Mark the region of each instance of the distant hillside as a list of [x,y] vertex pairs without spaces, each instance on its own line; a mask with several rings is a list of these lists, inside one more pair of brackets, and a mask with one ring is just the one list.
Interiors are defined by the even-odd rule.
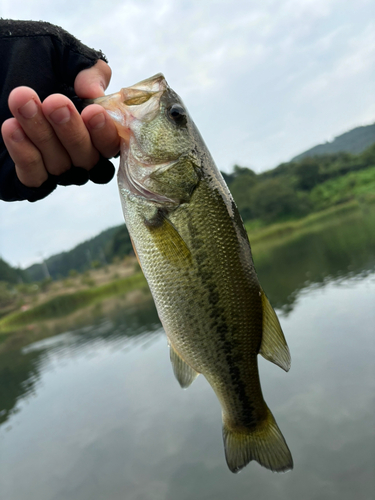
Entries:
[[[375,125],[359,127],[338,137],[331,143],[313,148],[290,162],[282,164],[271,170],[257,174],[248,168],[236,166],[231,174],[222,173],[232,193],[244,221],[261,226],[276,222],[299,218],[316,211],[355,199],[365,202],[375,197]],[[97,236],[80,244],[71,250],[48,258],[44,264],[36,264],[25,270],[32,281],[40,281],[50,276],[54,279],[68,276],[71,270],[81,272],[101,264],[110,263],[115,258],[121,258],[132,252],[132,245],[125,224],[105,230]],[[327,148],[333,145],[339,152],[327,154]],[[323,151],[312,158],[308,157],[312,151]],[[362,152],[355,154],[342,151],[354,151],[355,147]],[[366,141],[372,145],[363,151]]]
[[375,123],[367,126],[361,126],[351,130],[341,135],[336,137],[333,141],[318,145],[308,150],[293,158],[291,161],[298,161],[303,158],[343,152],[347,152],[353,154],[357,154],[361,153],[375,142]]
[[28,276],[22,269],[14,268],[8,264],[2,259],[0,257],[0,281],[4,281],[10,283],[14,283],[14,284],[23,282],[28,281]]
[[106,230],[102,232],[97,236],[80,244],[71,250],[52,256],[45,260],[45,265],[41,264],[34,264],[25,270],[32,281],[39,281],[49,277],[54,279],[68,276],[71,270],[75,270],[79,272],[83,272],[97,263],[104,264],[111,261],[113,257],[112,242],[116,233],[124,227],[121,225]]

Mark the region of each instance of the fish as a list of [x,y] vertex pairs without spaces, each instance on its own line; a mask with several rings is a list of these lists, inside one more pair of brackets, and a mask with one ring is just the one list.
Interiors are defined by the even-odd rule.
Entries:
[[118,186],[125,220],[137,258],[149,285],[162,324],[167,335],[173,372],[182,388],[187,388],[200,373],[206,378],[217,396],[222,408],[222,432],[227,466],[234,474],[253,460],[274,472],[285,472],[293,468],[292,455],[280,430],[262,395],[258,367],[258,353],[288,372],[291,362],[290,353],[278,319],[258,280],[253,261],[249,239],[238,210],[227,186],[182,100],[169,86],[161,73],[110,95],[98,98],[94,102],[101,105],[113,119],[121,140]]

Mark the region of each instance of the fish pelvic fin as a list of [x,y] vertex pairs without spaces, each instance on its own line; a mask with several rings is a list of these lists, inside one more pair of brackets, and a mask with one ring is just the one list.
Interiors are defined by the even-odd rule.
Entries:
[[197,372],[187,364],[175,350],[171,344],[170,347],[170,358],[174,374],[181,387],[184,389],[188,388],[191,384],[197,377],[200,374]]
[[262,466],[274,472],[286,472],[293,469],[293,461],[291,453],[281,432],[271,412],[267,406],[267,418],[254,428],[250,429],[242,428],[238,430],[233,430],[223,421],[223,436],[226,460],[228,467],[233,473],[237,473],[251,461],[255,460]]
[[277,365],[286,371],[289,371],[291,364],[291,358],[289,350],[277,316],[262,289],[261,293],[263,314],[263,328],[262,339],[259,353],[266,359]]

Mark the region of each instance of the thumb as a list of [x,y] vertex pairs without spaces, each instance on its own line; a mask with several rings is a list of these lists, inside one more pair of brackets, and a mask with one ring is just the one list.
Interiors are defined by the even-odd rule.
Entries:
[[93,99],[104,95],[104,92],[110,81],[112,72],[107,63],[102,60],[98,60],[95,65],[90,68],[81,71],[77,76],[74,83],[74,88],[77,96],[83,99]]

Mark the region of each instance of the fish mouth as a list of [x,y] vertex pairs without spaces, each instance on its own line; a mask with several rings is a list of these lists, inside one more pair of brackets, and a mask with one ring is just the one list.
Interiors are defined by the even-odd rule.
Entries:
[[[134,195],[139,196],[159,204],[175,204],[174,200],[150,191],[144,185],[144,181],[148,176],[142,176],[142,181],[132,172],[129,163],[137,164],[136,170],[145,170],[156,165],[145,163],[134,157],[130,150],[131,142],[135,140],[132,128],[136,126],[136,122],[143,122],[152,121],[159,111],[160,105],[160,100],[163,94],[169,87],[163,74],[159,73],[127,88],[122,88],[119,92],[98,98],[90,102],[101,105],[113,119],[119,135],[121,139],[121,144],[120,167],[118,173],[118,180],[120,189],[126,189]],[[165,168],[169,164],[163,164]]]
[[159,73],[138,83],[128,88],[129,89],[134,89],[142,91],[156,92],[167,89],[168,85],[163,74]]
[[152,120],[156,115],[159,109],[160,99],[162,95],[169,87],[163,74],[159,73],[151,77],[126,88],[122,88],[119,92],[94,99],[88,102],[101,105],[113,119],[119,135],[129,144],[132,121],[138,120],[143,122]]

